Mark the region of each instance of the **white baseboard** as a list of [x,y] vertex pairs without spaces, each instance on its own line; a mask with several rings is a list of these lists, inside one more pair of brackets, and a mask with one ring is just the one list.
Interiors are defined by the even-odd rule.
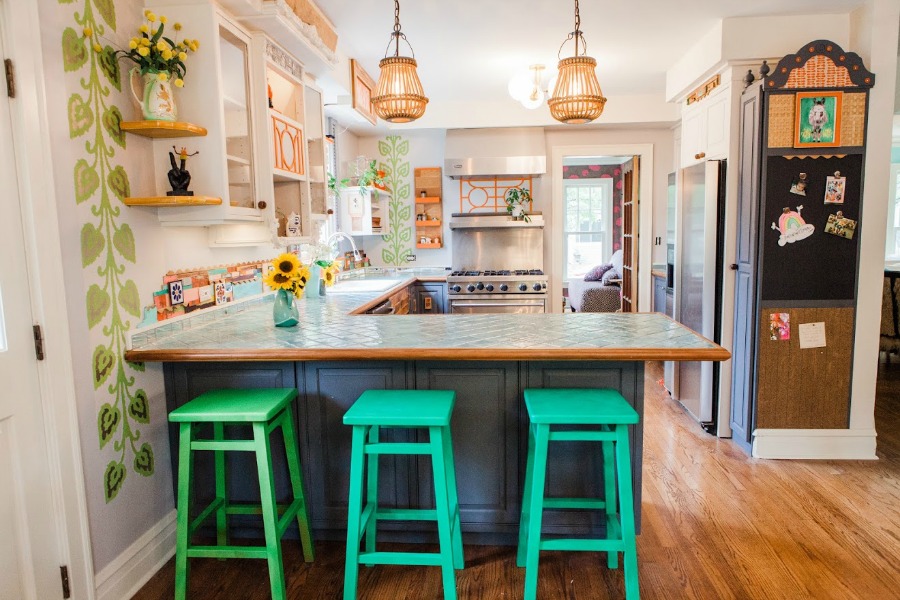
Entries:
[[874,429],[845,430],[823,429],[756,429],[753,435],[752,456],[756,458],[776,459],[877,460],[876,451],[876,433]]
[[155,525],[95,576],[96,600],[118,600],[129,599],[175,554],[176,538],[176,511],[172,510]]

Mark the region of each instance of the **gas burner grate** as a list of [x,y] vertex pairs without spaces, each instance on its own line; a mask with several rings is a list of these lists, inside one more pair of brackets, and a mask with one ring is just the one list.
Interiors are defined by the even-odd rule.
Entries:
[[517,276],[524,276],[528,275],[535,276],[540,276],[544,275],[543,271],[539,269],[533,269],[531,270],[517,270],[513,273]]

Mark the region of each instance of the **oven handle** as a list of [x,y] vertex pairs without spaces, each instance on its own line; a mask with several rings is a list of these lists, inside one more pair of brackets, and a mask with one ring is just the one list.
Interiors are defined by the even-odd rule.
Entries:
[[544,300],[524,301],[510,301],[506,302],[502,301],[488,302],[476,302],[464,300],[451,300],[451,304],[468,307],[486,307],[509,306],[529,306],[544,305]]

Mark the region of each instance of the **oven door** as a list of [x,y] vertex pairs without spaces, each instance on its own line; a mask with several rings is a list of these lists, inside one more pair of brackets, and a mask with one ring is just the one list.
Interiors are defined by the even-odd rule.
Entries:
[[545,313],[545,298],[541,296],[525,296],[519,297],[506,295],[502,296],[489,296],[485,295],[475,296],[470,295],[460,298],[449,298],[450,314],[477,314],[486,313],[490,314],[513,313]]

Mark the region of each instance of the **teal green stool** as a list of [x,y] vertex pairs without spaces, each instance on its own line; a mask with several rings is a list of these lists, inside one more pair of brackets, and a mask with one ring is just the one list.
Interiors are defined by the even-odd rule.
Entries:
[[[297,393],[296,389],[253,389],[249,390],[218,390],[205,393],[171,412],[168,420],[180,423],[180,438],[177,495],[177,528],[175,594],[176,600],[184,600],[188,591],[189,557],[236,558],[267,558],[272,599],[283,600],[286,596],[280,539],[296,516],[305,562],[312,562],[314,558],[291,404]],[[229,505],[226,495],[225,451],[240,451],[255,452],[260,486],[261,506]],[[190,516],[194,451],[214,451],[216,498],[191,521]],[[234,514],[262,514],[265,536],[265,546],[239,546],[227,544],[227,516]],[[293,499],[287,506],[276,504],[270,440],[270,433],[280,426],[283,435]],[[191,545],[191,534],[214,513],[216,518],[217,546]],[[225,439],[224,429],[225,425],[252,425],[253,439]],[[213,440],[198,439],[195,424],[212,423]]]
[[[464,563],[459,511],[450,429],[451,416],[456,392],[437,390],[369,390],[364,392],[344,415],[343,423],[353,427],[352,435],[344,596],[344,600],[356,600],[359,564],[370,566],[377,564],[441,566],[445,600],[457,598],[455,569],[463,569]],[[378,457],[385,454],[416,455],[430,455],[434,472],[435,509],[402,509],[382,508],[378,507]],[[403,552],[376,552],[376,528],[378,520],[433,520],[437,522],[440,549],[439,553]],[[429,442],[379,442],[379,429],[384,428],[421,428],[429,431]],[[365,537],[365,550],[360,553],[360,545]],[[364,486],[364,465],[368,470]],[[363,505],[364,487],[366,499]]]
[[[517,566],[526,568],[524,600],[535,600],[537,591],[539,552],[545,550],[599,551],[608,553],[607,567],[618,568],[617,553],[623,552],[626,597],[635,600],[639,597],[631,464],[627,426],[637,424],[640,417],[619,392],[608,389],[525,389],[524,398],[530,421],[528,453],[517,557]],[[550,441],[575,441],[598,442],[602,444],[605,499],[575,498],[545,498],[548,446]],[[605,512],[607,537],[602,539],[540,539],[543,509],[578,509],[601,510]],[[596,430],[550,430],[555,426],[569,426],[590,425],[598,426]],[[619,491],[619,502],[616,504],[616,483]]]

